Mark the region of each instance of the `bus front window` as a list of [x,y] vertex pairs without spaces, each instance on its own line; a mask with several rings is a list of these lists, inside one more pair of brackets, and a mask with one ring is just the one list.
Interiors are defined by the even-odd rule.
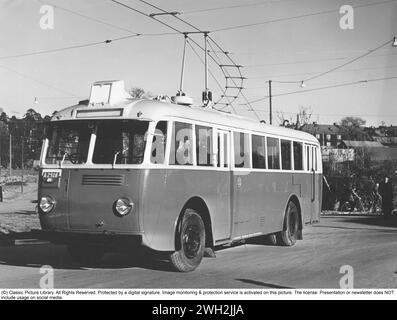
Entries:
[[46,156],[45,161],[46,164],[57,164],[61,163],[67,165],[85,164],[87,160],[89,146],[92,130],[92,126],[87,122],[71,122],[67,123],[63,123],[55,124],[50,126],[48,135],[49,145]]
[[107,121],[99,122],[97,130],[97,136],[93,159],[93,164],[142,164],[144,160],[144,156],[149,122],[145,121],[135,121]]

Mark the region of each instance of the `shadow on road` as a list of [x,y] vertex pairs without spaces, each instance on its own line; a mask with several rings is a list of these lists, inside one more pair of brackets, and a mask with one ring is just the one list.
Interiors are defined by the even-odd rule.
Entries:
[[368,225],[372,226],[383,227],[396,228],[397,230],[397,216],[394,216],[387,219],[382,216],[380,217],[376,217],[372,216],[370,217],[362,217],[358,219],[356,218],[357,219],[350,217],[345,221],[352,223],[356,223]]
[[[367,216],[369,217],[361,216],[351,216],[347,217],[328,217],[322,218],[322,224],[312,226],[315,228],[327,228],[342,229],[351,230],[374,231],[379,232],[392,233],[397,232],[397,216],[393,216],[392,218],[386,219],[382,216]],[[337,226],[332,223],[328,224],[324,223],[327,219],[331,219],[335,221],[341,222],[349,226],[342,226],[339,222]],[[380,227],[386,228],[388,229],[380,229]]]
[[37,215],[37,212],[33,210],[34,211],[28,210],[21,210],[23,211],[18,211],[14,212],[14,214],[21,215]]
[[136,253],[107,253],[99,264],[91,265],[80,265],[71,258],[65,246],[45,245],[38,245],[34,246],[26,246],[0,247],[0,265],[35,268],[39,268],[43,266],[50,266],[55,269],[62,270],[78,270],[97,269],[128,269],[135,268],[144,269],[167,272],[175,272],[167,261],[165,261],[162,255],[155,255],[144,252]]
[[247,279],[234,279],[237,281],[242,282],[248,284],[254,285],[266,288],[275,289],[294,289],[294,288],[282,286],[279,285],[266,283],[259,281]]

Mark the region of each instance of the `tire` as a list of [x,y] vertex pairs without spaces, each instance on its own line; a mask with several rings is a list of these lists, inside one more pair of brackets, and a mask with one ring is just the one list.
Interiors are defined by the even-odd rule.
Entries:
[[68,251],[74,261],[84,266],[94,266],[98,265],[101,261],[104,255],[104,251],[99,247],[91,246],[85,246],[77,245],[73,244],[68,246]]
[[284,227],[283,231],[277,234],[277,243],[281,246],[290,247],[295,245],[298,239],[299,231],[299,211],[297,207],[294,202],[290,201],[288,204],[284,220]]
[[176,237],[177,245],[181,250],[175,252],[170,255],[170,259],[171,263],[176,270],[180,272],[190,272],[195,270],[200,264],[203,258],[205,250],[205,236],[206,238],[204,222],[201,217],[192,209],[186,209],[181,220],[178,230],[179,231]]

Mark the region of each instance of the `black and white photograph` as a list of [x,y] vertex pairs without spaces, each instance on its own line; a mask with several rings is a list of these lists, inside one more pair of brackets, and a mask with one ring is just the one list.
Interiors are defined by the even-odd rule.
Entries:
[[229,300],[227,305],[201,305],[194,308],[160,305],[149,310],[152,315],[184,317],[204,315],[245,316],[247,311],[234,300],[319,299],[397,299],[397,0],[0,0],[0,300],[96,300],[113,299],[136,300]]

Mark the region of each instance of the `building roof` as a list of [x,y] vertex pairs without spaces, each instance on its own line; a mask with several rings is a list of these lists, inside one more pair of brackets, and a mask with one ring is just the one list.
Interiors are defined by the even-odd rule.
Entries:
[[375,141],[376,141],[382,144],[397,144],[397,137],[373,137]]
[[312,133],[313,134],[342,134],[346,133],[346,130],[342,127],[337,125],[317,124],[313,123],[315,124],[306,124],[301,127],[301,130]]
[[357,141],[343,140],[343,143],[349,148],[381,148],[385,147],[379,142],[375,141]]

